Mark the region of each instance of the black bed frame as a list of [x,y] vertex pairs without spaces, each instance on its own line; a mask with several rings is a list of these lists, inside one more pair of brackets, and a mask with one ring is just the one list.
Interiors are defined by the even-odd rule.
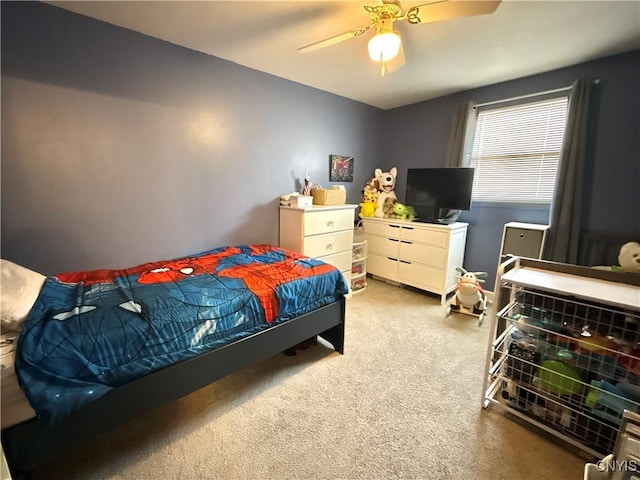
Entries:
[[41,464],[71,450],[91,438],[135,418],[140,415],[195,391],[245,367],[264,360],[312,337],[318,335],[333,345],[336,351],[344,354],[345,298],[336,302],[209,352],[160,370],[116,388],[53,425],[46,425],[34,418],[2,430],[2,444],[13,480],[28,476],[28,471]]

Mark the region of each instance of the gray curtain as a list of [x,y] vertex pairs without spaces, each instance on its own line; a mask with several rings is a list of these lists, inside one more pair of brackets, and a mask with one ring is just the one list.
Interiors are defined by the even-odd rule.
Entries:
[[578,260],[578,252],[580,237],[582,210],[583,186],[589,111],[592,83],[591,79],[580,79],[573,83],[569,99],[568,114],[555,191],[550,213],[550,227],[547,238],[544,253],[544,258],[552,261],[576,264]]
[[472,101],[460,105],[454,114],[452,121],[445,165],[447,167],[464,167],[470,165],[477,115]]

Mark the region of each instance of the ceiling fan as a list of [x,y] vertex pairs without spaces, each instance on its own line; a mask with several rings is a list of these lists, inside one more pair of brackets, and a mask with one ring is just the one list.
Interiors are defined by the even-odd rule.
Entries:
[[[371,29],[376,29],[376,35],[370,39],[368,45],[369,55],[372,60],[380,63],[382,76],[388,70],[394,70],[404,65],[404,53],[400,36],[393,28],[394,21],[406,21],[411,24],[430,23],[468,16],[475,16],[493,13],[502,0],[438,0],[412,7],[403,13],[400,2],[396,0],[382,0],[380,5],[364,7],[371,20],[370,24],[364,27],[351,30],[298,48],[298,53],[308,53],[353,38],[359,37]],[[391,69],[386,65],[393,60],[394,65],[390,65]]]

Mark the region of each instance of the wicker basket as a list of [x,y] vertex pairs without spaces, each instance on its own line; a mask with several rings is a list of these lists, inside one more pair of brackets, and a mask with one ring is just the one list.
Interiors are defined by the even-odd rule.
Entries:
[[320,205],[338,205],[346,203],[346,191],[341,189],[323,189],[318,188],[310,190],[313,198],[313,204]]

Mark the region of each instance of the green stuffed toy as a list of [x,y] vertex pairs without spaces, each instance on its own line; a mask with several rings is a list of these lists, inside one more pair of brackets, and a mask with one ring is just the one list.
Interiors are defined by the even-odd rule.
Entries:
[[415,211],[413,207],[403,204],[397,201],[393,206],[393,211],[397,219],[404,219],[413,220],[415,217]]

